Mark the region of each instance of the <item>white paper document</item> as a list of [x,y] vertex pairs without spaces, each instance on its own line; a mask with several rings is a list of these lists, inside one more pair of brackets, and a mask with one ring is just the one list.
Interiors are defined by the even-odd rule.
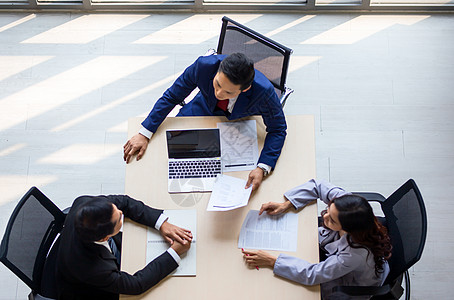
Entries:
[[246,206],[248,202],[252,190],[252,186],[245,190],[245,188],[247,181],[245,180],[221,174],[222,175],[218,175],[214,184],[210,199],[207,207],[207,211],[223,211],[232,210],[241,207]]
[[253,170],[256,166],[259,157],[258,152],[257,133],[256,120],[244,120],[246,121],[216,123],[220,131],[221,153],[222,168],[223,172],[238,171]]
[[286,251],[297,251],[298,218],[297,214],[291,213],[287,213],[276,216],[271,216],[265,213],[259,216],[259,210],[250,210],[247,215],[243,223],[240,234],[238,244],[238,248],[271,250]]
[[[165,210],[164,214],[169,217],[168,221],[173,224],[185,229],[191,230],[193,237],[191,247],[186,253],[182,255],[179,267],[170,275],[175,276],[196,276],[196,238],[197,210]],[[168,249],[170,245],[157,230],[149,228],[147,234],[147,243],[146,262],[147,264],[155,258],[159,256]]]

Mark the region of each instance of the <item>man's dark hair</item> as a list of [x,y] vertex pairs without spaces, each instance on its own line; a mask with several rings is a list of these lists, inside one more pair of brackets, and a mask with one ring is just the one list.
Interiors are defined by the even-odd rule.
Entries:
[[222,72],[232,83],[236,85],[240,85],[240,89],[243,90],[247,89],[252,83],[255,75],[254,62],[245,55],[241,53],[233,53],[228,56],[223,60],[221,62],[219,66],[218,72]]
[[79,207],[76,213],[75,220],[75,225],[76,231],[80,239],[86,242],[91,242],[98,241],[104,238],[108,235],[114,232],[115,223],[112,222],[113,208],[112,203],[103,198],[95,197]]

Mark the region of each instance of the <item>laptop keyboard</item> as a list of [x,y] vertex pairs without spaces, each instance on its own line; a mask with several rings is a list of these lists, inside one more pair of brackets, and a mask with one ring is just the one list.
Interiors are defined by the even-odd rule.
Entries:
[[179,162],[169,161],[169,179],[190,178],[206,178],[215,177],[219,174],[221,174],[221,161],[218,159],[214,160],[205,160],[183,161]]

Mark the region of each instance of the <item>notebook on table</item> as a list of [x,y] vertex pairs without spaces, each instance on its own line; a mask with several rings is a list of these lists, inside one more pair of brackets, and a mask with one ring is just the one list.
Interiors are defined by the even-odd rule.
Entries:
[[220,136],[219,129],[200,129],[178,130],[166,130],[168,157],[168,193],[197,192],[204,192],[211,191],[217,175],[221,173],[221,157]]

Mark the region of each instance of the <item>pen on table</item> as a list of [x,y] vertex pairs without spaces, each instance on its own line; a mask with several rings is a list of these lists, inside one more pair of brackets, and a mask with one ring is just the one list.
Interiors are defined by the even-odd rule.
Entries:
[[[259,270],[259,268],[260,267],[256,266],[256,269]],[[243,253],[244,252],[244,248],[242,248]],[[246,256],[249,256],[247,253]]]
[[255,165],[255,163],[246,163],[242,164],[235,164],[225,165],[225,167],[237,167],[246,166]]

